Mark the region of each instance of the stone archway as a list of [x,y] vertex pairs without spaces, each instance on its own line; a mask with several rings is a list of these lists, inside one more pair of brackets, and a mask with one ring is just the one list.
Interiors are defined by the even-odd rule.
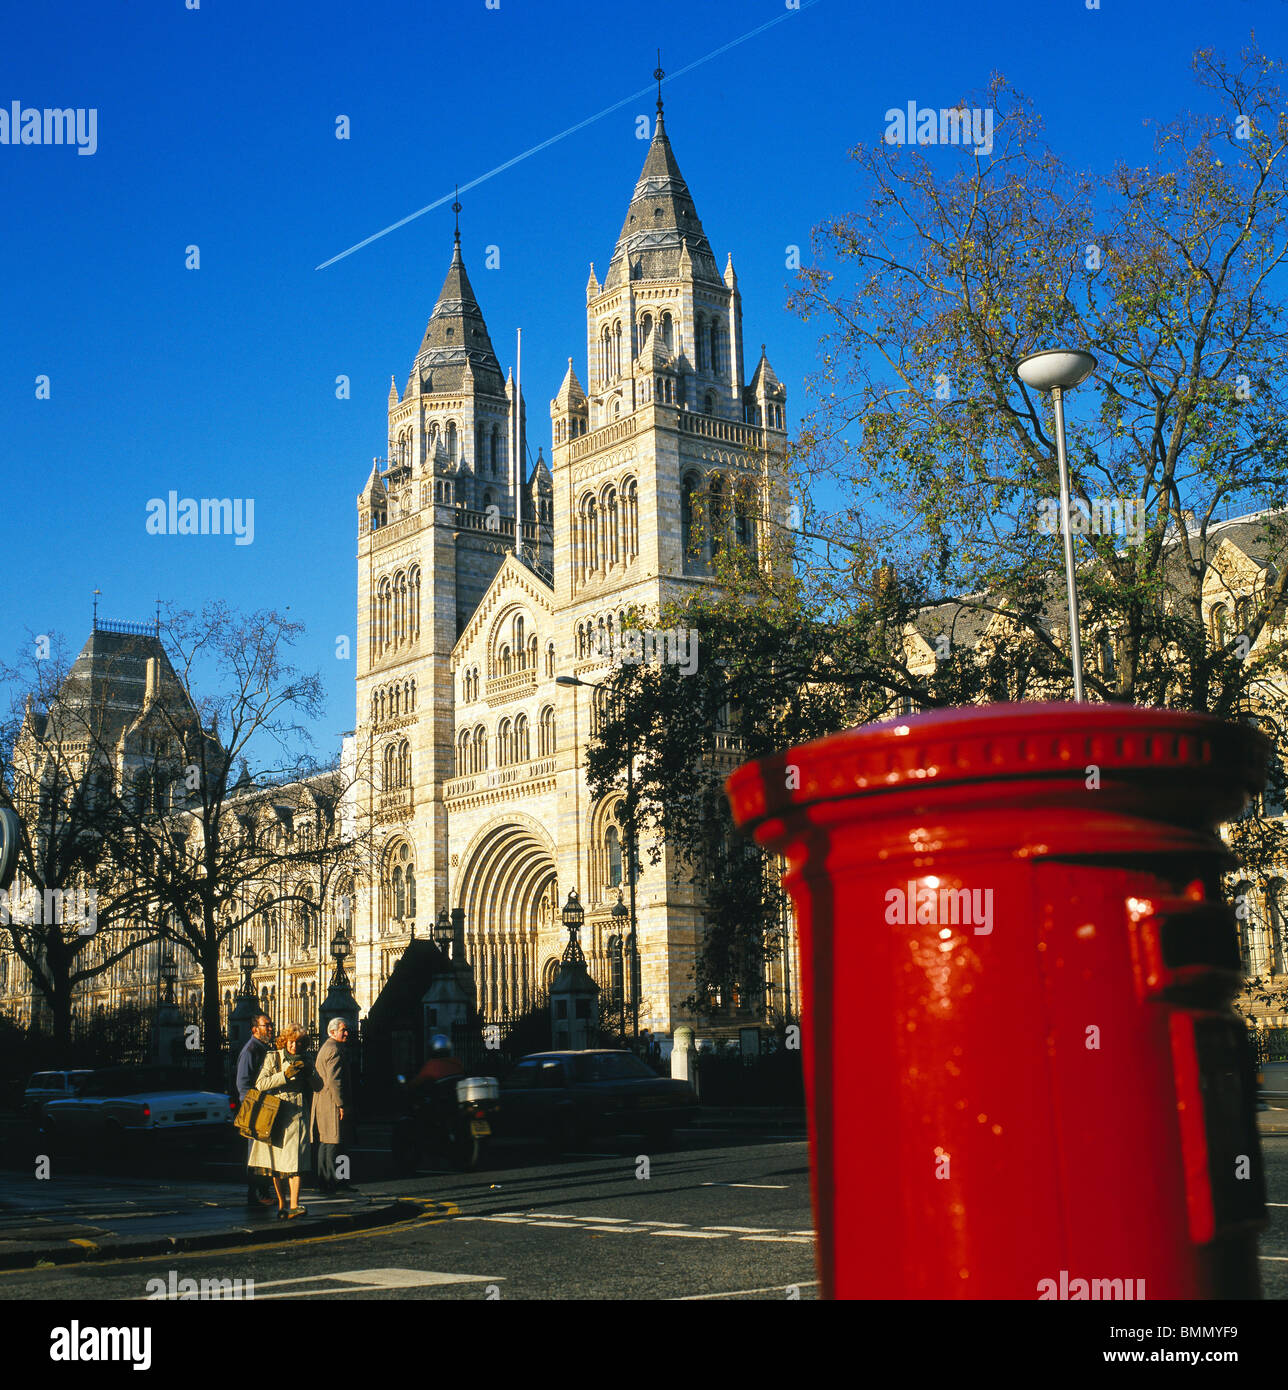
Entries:
[[465,854],[456,897],[458,906],[464,909],[466,953],[475,970],[480,1013],[487,1018],[530,1007],[538,990],[538,952],[540,932],[550,925],[556,878],[554,846],[538,823],[526,817],[493,824],[480,833]]

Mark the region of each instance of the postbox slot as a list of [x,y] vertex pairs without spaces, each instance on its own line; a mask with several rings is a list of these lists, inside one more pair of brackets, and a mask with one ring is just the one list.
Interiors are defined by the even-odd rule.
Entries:
[[1228,910],[1220,906],[1202,904],[1166,916],[1159,922],[1158,931],[1162,962],[1166,968],[1174,970],[1194,966],[1203,966],[1239,972],[1240,962],[1237,935],[1230,920]]

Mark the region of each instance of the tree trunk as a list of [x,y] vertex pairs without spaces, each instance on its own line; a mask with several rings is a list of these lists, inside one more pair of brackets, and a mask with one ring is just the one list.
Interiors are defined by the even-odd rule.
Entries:
[[221,1026],[218,969],[218,946],[213,923],[208,923],[201,961],[203,981],[202,1016],[202,1036],[204,1052],[204,1081],[207,1089],[214,1091],[229,1091],[229,1079],[226,1073],[223,1036]]

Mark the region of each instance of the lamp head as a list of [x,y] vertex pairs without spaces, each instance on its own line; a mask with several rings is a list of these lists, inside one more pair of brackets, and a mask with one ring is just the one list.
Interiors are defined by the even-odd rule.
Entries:
[[1080,350],[1056,348],[1039,351],[1028,355],[1015,365],[1014,374],[1018,380],[1039,391],[1049,392],[1056,388],[1069,389],[1078,386],[1096,369],[1097,361],[1092,354]]

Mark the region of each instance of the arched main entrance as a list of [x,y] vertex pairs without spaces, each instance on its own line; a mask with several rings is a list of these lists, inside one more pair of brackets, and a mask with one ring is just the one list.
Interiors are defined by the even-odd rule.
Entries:
[[541,825],[526,817],[490,826],[477,837],[466,853],[456,902],[464,909],[466,950],[475,971],[480,1012],[488,1019],[530,1007],[538,988],[538,933],[549,926],[556,896],[554,848]]

